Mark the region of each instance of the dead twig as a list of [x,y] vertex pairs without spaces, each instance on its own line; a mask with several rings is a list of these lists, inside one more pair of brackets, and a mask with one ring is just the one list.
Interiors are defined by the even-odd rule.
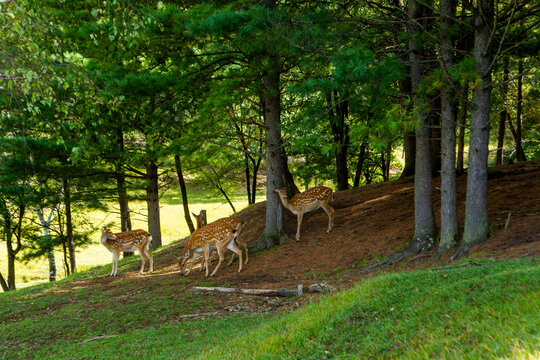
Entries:
[[95,336],[91,338],[85,340],[79,343],[85,343],[89,342],[106,338],[109,338],[119,336],[117,335],[103,335],[99,336]]
[[433,270],[441,270],[457,268],[465,267],[470,266],[482,266],[483,264],[471,261],[468,262],[463,264],[462,264],[445,267],[437,267],[430,269]]
[[297,289],[293,290],[282,288],[276,290],[272,289],[246,289],[236,288],[214,287],[193,287],[192,290],[195,291],[218,292],[221,293],[242,294],[264,296],[281,296],[285,297],[296,296],[301,296],[303,292],[303,285],[299,285]]

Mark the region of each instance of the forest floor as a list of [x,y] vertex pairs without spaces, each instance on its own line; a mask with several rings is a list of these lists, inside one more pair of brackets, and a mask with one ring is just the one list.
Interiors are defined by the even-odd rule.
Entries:
[[[335,288],[344,289],[372,274],[358,276],[349,274],[407,247],[414,230],[414,185],[412,177],[392,182],[374,184],[336,193],[333,205],[335,209],[335,225],[330,233],[326,234],[328,216],[321,209],[303,216],[300,242],[293,241],[296,230],[296,216],[284,208],[284,227],[290,238],[285,244],[265,252],[251,254],[241,273],[237,273],[238,261],[227,267],[229,254],[214,278],[204,279],[204,272],[200,272],[201,258],[197,261],[191,274],[186,278],[193,286],[202,285],[265,289],[294,288],[299,284],[306,286],[323,282]],[[502,259],[540,256],[540,161],[489,168],[488,183],[488,207],[490,234],[489,240],[473,249],[468,259]],[[207,300],[191,312],[263,312],[280,308],[294,308],[309,300],[312,295],[302,298],[268,300],[259,297],[246,295],[204,294]],[[173,283],[181,277],[175,256],[180,254],[187,239],[183,239],[154,254],[154,276],[137,277],[138,260],[120,268],[119,276],[151,286],[148,282],[158,278],[167,283]],[[246,223],[242,236],[251,243],[263,232],[265,220],[265,202],[260,202],[235,215]],[[435,263],[431,260],[435,251],[428,251],[397,264],[382,271],[405,271],[443,265],[453,254],[449,253]],[[463,226],[465,210],[466,174],[457,178],[459,222]],[[84,280],[86,286],[107,287],[117,285],[117,281],[106,276]],[[438,226],[440,223],[440,179],[435,179],[433,185],[433,203]],[[215,251],[211,257],[210,271],[218,263]],[[504,229],[510,213],[509,227]]]

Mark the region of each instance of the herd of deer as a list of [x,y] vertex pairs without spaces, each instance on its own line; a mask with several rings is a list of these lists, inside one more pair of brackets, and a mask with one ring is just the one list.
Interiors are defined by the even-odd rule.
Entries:
[[[210,276],[214,276],[219,267],[224,259],[224,254],[227,248],[233,252],[229,264],[233,261],[235,253],[239,258],[239,267],[238,272],[242,271],[243,261],[242,249],[245,250],[245,265],[249,261],[247,243],[238,237],[246,224],[234,217],[222,218],[207,225],[206,220],[206,211],[202,210],[199,215],[194,215],[197,221],[197,228],[192,234],[183,251],[178,263],[182,273],[185,277],[190,273],[194,263],[202,252],[204,257],[204,262],[200,270],[205,269],[207,278],[209,271],[209,254],[215,249],[218,253],[219,261]],[[101,238],[102,243],[113,255],[112,271],[109,276],[116,276],[118,268],[118,262],[121,252],[129,252],[138,251],[142,261],[139,275],[143,273],[147,257],[150,263],[149,273],[153,272],[153,256],[149,249],[152,238],[151,234],[143,230],[132,230],[114,234],[110,229],[104,229]],[[330,188],[322,186],[316,186],[294,196],[288,200],[285,188],[276,190],[284,206],[297,216],[297,226],[296,241],[300,241],[300,230],[303,214],[321,208],[326,212],[329,218],[327,233],[332,229],[334,222],[334,209],[329,203],[333,198],[333,193]],[[188,260],[192,256],[191,266],[186,270]]]

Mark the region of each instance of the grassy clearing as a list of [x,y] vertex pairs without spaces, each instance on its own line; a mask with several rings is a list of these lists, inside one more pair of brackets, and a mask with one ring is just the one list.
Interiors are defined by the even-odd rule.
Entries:
[[[121,223],[116,205],[111,203],[111,212],[93,211],[85,214],[96,229],[93,237],[96,241],[87,248],[78,249],[76,258],[78,270],[83,271],[99,265],[110,263],[112,259],[111,253],[101,245],[99,238],[102,226],[109,223],[116,224]],[[184,213],[179,190],[171,189],[161,197],[161,209],[160,213],[163,247],[189,235],[189,230],[185,221]],[[201,209],[206,209],[209,222],[231,215],[233,212],[229,204],[219,198],[210,190],[196,189],[189,189],[188,197],[190,202],[190,211],[198,214]],[[44,258],[25,263],[17,262],[16,267],[16,284],[18,288],[25,287],[48,281],[48,260]],[[134,229],[140,228],[147,229],[145,214],[147,213],[146,203],[141,201],[130,202],[130,207],[132,211],[132,221]],[[7,252],[4,243],[0,242],[0,271],[7,277]],[[239,211],[248,205],[244,195],[239,194],[230,197],[237,211]],[[60,248],[56,250],[57,275],[59,279],[64,277]],[[120,231],[119,225],[112,227],[113,231]],[[258,194],[261,201],[262,195]]]
[[[235,315],[193,320],[180,320],[179,315],[193,312],[193,308],[220,309],[218,298],[193,294],[186,289],[193,284],[182,278],[156,280],[152,276],[134,279],[121,279],[104,291],[78,285],[71,278],[54,284],[46,284],[0,295],[0,351],[6,359],[36,358],[45,359],[73,358],[96,359],[127,359],[134,358],[157,359],[180,358],[209,359],[390,359],[394,358],[409,359],[537,359],[540,355],[540,259],[520,259],[511,261],[485,262],[485,266],[433,271],[421,271],[382,275],[365,281],[351,289],[324,297],[295,312],[275,315]],[[106,336],[93,341],[82,342],[97,336]]]

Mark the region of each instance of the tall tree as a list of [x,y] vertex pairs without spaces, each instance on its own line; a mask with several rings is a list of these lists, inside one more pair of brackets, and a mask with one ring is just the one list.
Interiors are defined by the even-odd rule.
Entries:
[[419,93],[420,84],[424,77],[424,54],[421,25],[424,14],[425,6],[421,1],[410,0],[408,4],[409,17],[408,28],[410,37],[409,44],[410,53],[409,59],[413,96],[413,103],[415,107],[416,114],[416,148],[414,194],[415,214],[415,231],[410,246],[411,250],[418,252],[432,247],[436,234],[436,228],[431,196],[432,181],[430,137],[428,118],[425,109],[426,105]]
[[453,86],[455,86],[451,75],[452,68],[454,61],[454,42],[452,34],[452,28],[455,22],[456,8],[456,4],[454,0],[441,0],[440,3],[441,10],[440,15],[440,56],[441,68],[445,74],[447,81],[441,92],[441,114],[442,134],[441,145],[442,149],[441,154],[442,163],[441,170],[441,223],[440,240],[438,248],[438,253],[440,254],[455,247],[459,236],[457,212],[455,160],[456,160],[456,117]]
[[465,223],[462,241],[452,259],[458,259],[467,255],[474,245],[486,241],[488,236],[487,189],[487,168],[491,103],[490,99],[492,87],[491,68],[493,60],[493,54],[491,46],[494,18],[494,5],[493,0],[478,0],[473,10],[474,14],[474,47],[475,71],[479,80],[475,84],[473,91],[469,156],[469,164],[468,168],[465,219]]
[[496,158],[496,165],[503,165],[503,152],[504,140],[506,129],[506,125],[508,113],[507,109],[506,100],[508,90],[509,74],[510,71],[509,66],[509,57],[505,57],[503,61],[503,77],[501,87],[501,104],[502,108],[500,113],[499,126],[497,147]]

